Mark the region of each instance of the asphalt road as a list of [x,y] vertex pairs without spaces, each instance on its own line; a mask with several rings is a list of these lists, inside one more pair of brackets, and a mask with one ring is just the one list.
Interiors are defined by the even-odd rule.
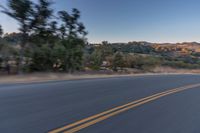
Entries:
[[[130,77],[116,78],[94,79],[67,81],[48,82],[42,83],[18,84],[0,84],[0,133],[45,133],[70,124],[80,120],[119,106],[161,92],[188,85],[200,83],[200,75],[159,75],[155,76],[146,76]],[[105,119],[80,130],[77,132],[84,133],[200,133],[200,87],[193,87],[190,89],[164,96],[157,99],[129,109],[111,117]]]

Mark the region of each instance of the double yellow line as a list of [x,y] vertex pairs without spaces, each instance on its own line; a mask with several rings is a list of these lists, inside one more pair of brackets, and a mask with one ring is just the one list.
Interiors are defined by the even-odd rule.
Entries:
[[81,130],[85,128],[95,124],[99,122],[109,118],[125,111],[129,110],[133,108],[144,104],[155,100],[168,95],[183,91],[189,89],[195,88],[200,86],[200,84],[192,84],[194,85],[189,85],[173,89],[159,93],[143,98],[126,104],[124,105],[119,106],[103,112],[89,117],[78,121],[76,122],[65,126],[51,131],[48,133],[61,133],[59,132],[66,133],[73,133]]

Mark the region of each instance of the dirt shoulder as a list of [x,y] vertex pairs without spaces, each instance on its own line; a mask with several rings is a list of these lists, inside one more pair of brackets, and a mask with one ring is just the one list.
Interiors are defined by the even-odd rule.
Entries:
[[5,75],[0,76],[0,83],[27,83],[42,82],[51,81],[68,80],[72,80],[85,79],[102,78],[116,77],[133,76],[133,74],[71,74],[53,73],[35,73],[33,74],[14,75]]
[[36,73],[32,74],[16,75],[5,75],[0,76],[0,82],[1,84],[6,83],[33,83],[42,82],[53,81],[66,80],[70,80],[87,79],[102,78],[119,77],[136,76],[153,75],[164,75],[181,74],[200,74],[200,71],[196,72],[197,71],[186,71],[180,70],[182,71],[171,71],[163,72],[165,71],[160,71],[149,73],[128,74],[75,74],[57,73]]

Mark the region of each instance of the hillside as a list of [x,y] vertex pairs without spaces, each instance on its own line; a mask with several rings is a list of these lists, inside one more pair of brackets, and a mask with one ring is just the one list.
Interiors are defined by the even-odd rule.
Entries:
[[[111,46],[114,50],[123,52],[128,53],[135,53],[152,54],[164,54],[170,56],[184,56],[195,55],[200,53],[200,43],[195,42],[191,42],[175,43],[159,43],[141,42],[131,42],[127,43],[113,43],[107,44]],[[92,44],[93,46],[97,46],[97,47],[102,44]]]
[[111,43],[103,44],[105,43],[99,44],[92,44],[87,46],[87,50],[91,52],[92,48],[94,53],[95,49],[99,50],[103,53],[107,53],[109,58],[109,55],[119,52],[124,56],[125,64],[126,67],[145,69],[148,67],[153,68],[156,66],[164,66],[176,68],[199,69],[200,67],[200,43],[193,42],[175,43],[160,43],[138,42],[130,42],[128,43]]

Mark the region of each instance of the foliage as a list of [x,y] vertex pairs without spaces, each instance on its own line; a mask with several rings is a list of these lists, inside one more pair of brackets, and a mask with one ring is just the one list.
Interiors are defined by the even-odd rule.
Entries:
[[3,34],[3,30],[1,24],[0,26],[0,38],[1,38]]
[[[51,7],[52,3],[50,0],[38,0],[37,4],[30,0],[8,0],[8,6],[6,7],[1,6],[2,12],[13,18],[18,21],[20,27],[19,29],[20,33],[12,34],[7,34],[3,39],[5,43],[9,45],[11,44],[17,46],[19,45],[19,54],[20,62],[19,64],[23,65],[23,68],[30,71],[58,71],[73,72],[77,70],[81,70],[83,67],[83,60],[84,48],[87,41],[85,37],[87,34],[84,24],[80,20],[80,11],[77,9],[73,9],[71,13],[69,13],[66,11],[59,11],[56,17],[54,11]],[[25,62],[25,66],[23,62]]]
[[124,58],[122,53],[120,52],[118,52],[114,55],[112,64],[112,68],[114,71],[118,71],[118,67],[120,69],[122,69],[124,65]]
[[95,70],[99,70],[101,65],[102,65],[103,60],[102,53],[101,49],[95,49],[92,53],[90,57],[90,67]]

